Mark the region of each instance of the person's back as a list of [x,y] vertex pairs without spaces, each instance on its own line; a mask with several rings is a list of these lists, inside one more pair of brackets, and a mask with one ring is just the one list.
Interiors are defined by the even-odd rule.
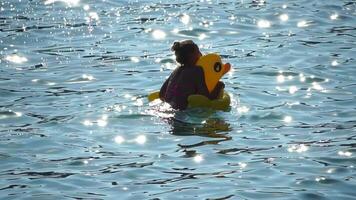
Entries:
[[195,43],[190,40],[180,42],[175,42],[172,48],[175,53],[177,62],[181,64],[172,73],[169,78],[165,81],[160,90],[160,99],[170,104],[172,108],[181,110],[186,108],[188,104],[188,96],[194,94],[198,94],[206,96],[211,99],[216,99],[220,91],[220,90],[224,88],[224,84],[220,81],[214,89],[210,94],[205,84],[203,68],[194,65],[201,56],[199,49]]

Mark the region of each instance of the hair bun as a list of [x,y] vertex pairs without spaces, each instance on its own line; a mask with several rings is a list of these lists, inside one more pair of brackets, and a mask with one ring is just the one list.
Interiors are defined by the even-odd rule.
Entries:
[[180,49],[181,45],[180,46],[180,42],[174,42],[171,48],[172,51],[176,51]]

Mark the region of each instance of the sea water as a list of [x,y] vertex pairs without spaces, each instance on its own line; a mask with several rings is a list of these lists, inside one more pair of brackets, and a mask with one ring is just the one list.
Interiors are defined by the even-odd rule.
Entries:
[[[1,0],[0,5],[0,199],[331,199],[355,199],[356,177],[356,67],[355,57],[356,33],[356,2],[352,0],[298,0],[294,1],[258,0],[221,1],[217,0],[182,1],[58,0]],[[231,62],[233,69],[221,79],[232,99],[231,108],[228,112],[202,110],[176,112],[160,102],[148,103],[147,94],[158,89],[176,66],[170,47],[173,41],[193,39],[204,53],[218,52],[225,62]]]

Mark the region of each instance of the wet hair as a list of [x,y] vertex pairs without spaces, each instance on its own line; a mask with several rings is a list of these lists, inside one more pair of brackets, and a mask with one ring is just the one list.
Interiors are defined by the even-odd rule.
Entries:
[[200,49],[198,47],[192,40],[183,40],[185,41],[178,42],[174,42],[171,48],[171,50],[175,52],[176,60],[176,61],[182,65],[189,63],[191,61],[191,57],[194,52]]

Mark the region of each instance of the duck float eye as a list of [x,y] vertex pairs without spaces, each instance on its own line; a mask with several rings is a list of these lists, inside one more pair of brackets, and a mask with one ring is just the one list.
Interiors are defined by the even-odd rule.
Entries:
[[214,71],[216,72],[220,72],[222,68],[222,66],[220,62],[216,62],[214,65]]

